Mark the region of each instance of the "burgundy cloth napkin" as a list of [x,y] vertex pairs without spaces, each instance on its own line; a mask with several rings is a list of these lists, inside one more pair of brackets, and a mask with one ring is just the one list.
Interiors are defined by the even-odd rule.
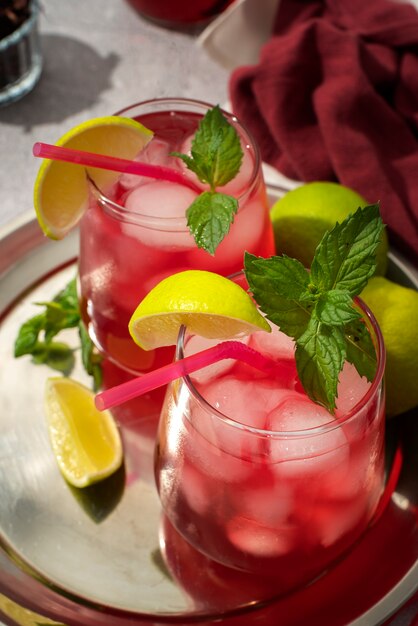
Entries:
[[391,244],[418,261],[418,13],[413,6],[394,0],[281,0],[271,39],[263,46],[258,65],[237,68],[230,77],[230,96],[234,112],[245,122],[259,143],[263,159],[287,176],[306,182],[316,180],[335,180],[356,190],[370,202],[380,201],[382,217],[388,226]]

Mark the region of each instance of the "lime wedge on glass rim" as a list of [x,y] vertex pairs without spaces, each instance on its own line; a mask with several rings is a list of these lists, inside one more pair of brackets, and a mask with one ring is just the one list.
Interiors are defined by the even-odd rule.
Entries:
[[[34,184],[34,205],[38,221],[44,233],[52,239],[62,239],[78,222],[88,207],[89,194],[87,173],[101,191],[105,192],[120,175],[116,172],[90,167],[86,168],[77,164],[43,159]],[[58,140],[55,145],[63,147],[132,160],[153,137],[153,133],[135,120],[117,116],[108,116],[92,119],[82,123],[69,131]]]
[[65,377],[47,378],[44,398],[45,410],[51,444],[60,470],[67,481],[72,485],[79,488],[88,486],[111,475],[121,466],[123,458],[122,444],[118,429],[111,414],[107,411],[99,412],[96,408],[94,402],[94,393],[78,382]]
[[140,303],[133,314],[129,323],[129,328],[132,338],[142,349],[149,350],[164,346],[175,345],[181,325],[186,325],[189,331],[206,338],[229,339],[241,335],[247,335],[258,330],[271,331],[270,325],[259,312],[251,297],[241,286],[227,278],[211,272],[199,270],[187,270],[167,277],[155,286]]

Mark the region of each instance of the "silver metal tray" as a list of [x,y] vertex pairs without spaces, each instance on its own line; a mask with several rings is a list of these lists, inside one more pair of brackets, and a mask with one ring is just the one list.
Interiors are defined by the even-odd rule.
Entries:
[[[380,518],[344,560],[309,587],[282,598],[272,591],[263,595],[255,582],[238,576],[233,582],[221,568],[212,569],[208,562],[180,546],[176,555],[178,572],[189,572],[189,588],[167,569],[161,556],[163,546],[161,513],[153,482],[152,451],[157,416],[151,411],[139,426],[123,428],[126,457],[125,469],[101,490],[83,493],[70,489],[60,475],[50,448],[43,415],[42,399],[45,379],[53,373],[45,366],[34,366],[28,358],[13,359],[13,345],[19,325],[38,310],[33,302],[49,299],[76,273],[77,232],[58,243],[44,238],[31,213],[0,233],[0,390],[1,396],[0,435],[0,592],[16,603],[62,624],[94,626],[113,625],[216,623],[220,620],[231,626],[269,626],[277,622],[284,626],[297,626],[308,623],[324,626],[368,626],[380,624],[407,601],[418,588],[418,414],[412,412],[388,423],[388,460],[403,457],[402,472],[391,500]],[[399,283],[418,288],[417,272],[397,255],[391,252],[389,277]],[[73,376],[82,382],[87,382],[78,362]],[[214,590],[210,599],[202,600],[199,592],[210,589],[211,584]],[[75,334],[68,330],[68,342],[78,344]]]

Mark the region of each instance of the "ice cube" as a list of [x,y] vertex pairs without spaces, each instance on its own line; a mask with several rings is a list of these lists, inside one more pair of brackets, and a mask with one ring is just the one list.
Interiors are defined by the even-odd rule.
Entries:
[[294,495],[292,490],[287,485],[277,482],[266,486],[246,486],[236,494],[234,504],[235,510],[240,512],[243,517],[253,520],[262,525],[266,525],[274,528],[285,523],[290,513],[292,512]]
[[256,350],[273,359],[288,359],[294,362],[295,343],[293,339],[282,332],[275,325],[271,325],[272,329],[271,333],[259,331],[252,334],[250,340],[250,346]]
[[124,222],[122,226],[124,233],[139,240],[147,246],[160,249],[171,250],[191,249],[196,247],[195,242],[187,227],[185,214],[187,209],[197,197],[197,193],[182,185],[166,181],[156,181],[136,188],[126,197],[125,206],[128,211],[145,217],[142,224],[131,224]]
[[[273,462],[277,463],[276,469],[279,474],[300,476],[325,473],[348,463],[349,451],[347,439],[341,427],[332,427],[333,417],[326,409],[311,401],[305,396],[296,392],[289,392],[268,416],[268,426],[270,430],[285,433],[293,431],[306,431],[300,435],[283,435],[272,437],[270,452]],[[331,423],[331,427],[324,432],[308,432],[313,429]]]
[[[171,149],[169,143],[161,139],[154,137],[135,158],[134,161],[150,164],[160,165],[166,167],[170,167],[175,169],[179,169],[176,158],[169,156],[170,151]],[[126,190],[131,190],[140,185],[146,184],[155,179],[148,177],[131,174],[122,174],[119,179],[119,184]]]
[[350,455],[348,465],[337,468],[324,481],[324,488],[328,488],[328,493],[337,498],[349,498],[360,497],[360,494],[368,494],[373,491],[375,482],[380,481],[381,473],[381,464],[383,457],[384,436],[378,425],[372,425],[356,432],[343,423],[342,428],[350,444]]
[[235,427],[224,421],[202,402],[194,401],[188,409],[188,415],[184,422],[188,434],[184,439],[185,450],[184,455],[195,466],[219,486],[228,483],[245,482],[255,470],[251,457],[250,441]]
[[[112,240],[112,247],[106,245],[107,252],[114,258],[117,270],[114,274],[114,282],[110,288],[118,302],[118,306],[132,313],[148,291],[145,281],[138,281],[138,273],[151,279],[154,274],[158,275],[165,265],[166,260],[159,250],[143,245],[139,239],[125,234]],[[132,234],[139,227],[123,223],[123,228]]]
[[200,474],[189,465],[184,465],[181,477],[181,489],[188,506],[199,515],[204,515],[209,508],[211,503],[210,493],[208,492],[207,483],[201,474]]
[[268,333],[261,331],[251,334],[249,346],[274,360],[277,364],[274,373],[274,379],[278,387],[286,388],[293,391],[297,386],[298,380],[296,365],[294,357],[294,344],[293,340],[279,331],[276,326],[272,326],[272,332]]
[[346,414],[353,409],[356,404],[362,399],[370,388],[371,384],[365,377],[361,377],[357,371],[354,365],[346,361],[340,375],[338,387],[338,396],[336,402],[336,415],[341,416]]
[[212,419],[206,415],[202,415],[198,416],[202,411],[201,407],[194,407],[192,414],[192,420],[196,425],[195,429],[189,429],[189,435],[187,441],[185,441],[185,455],[193,464],[216,484],[220,488],[230,483],[244,483],[255,470],[251,461],[239,458],[235,454],[223,451],[217,443]]
[[360,497],[337,505],[333,502],[321,505],[319,502],[315,509],[314,519],[312,521],[314,533],[316,531],[320,542],[323,546],[327,547],[332,545],[340,539],[347,533],[355,531],[356,527],[365,515],[366,511],[363,500]]
[[289,390],[289,392],[281,396],[280,402],[270,414],[268,418],[268,423],[270,430],[283,432],[300,431],[319,427],[334,421],[333,417],[324,407],[311,401],[307,396],[297,392]]
[[210,384],[202,388],[201,393],[208,402],[220,412],[238,423],[260,429],[265,427],[268,411],[270,407],[272,390],[268,384],[257,381],[248,380],[243,382],[232,376],[226,376],[216,380]]
[[295,544],[296,534],[295,529],[290,526],[283,526],[279,528],[272,528],[259,524],[253,520],[249,520],[243,517],[237,516],[229,521],[226,528],[227,536],[230,542],[238,549],[242,552],[251,556],[271,558],[286,554],[290,552]]
[[[205,412],[203,407],[194,407],[193,418],[201,434],[209,443],[203,446],[200,452],[195,452],[199,458],[199,463],[203,463],[205,470],[213,473],[220,472],[224,481],[245,481],[249,475],[258,471],[258,463],[265,461],[270,442],[264,433],[255,433],[239,425],[250,426],[257,429],[264,429],[267,416],[272,407],[276,405],[283,390],[272,388],[271,383],[260,380],[248,380],[244,382],[227,375],[220,379],[216,379],[200,387],[200,393],[209,404],[230,419],[223,419],[209,410]],[[230,420],[237,422],[236,426]]]
[[[199,386],[208,383],[214,379],[226,374],[235,366],[236,362],[234,359],[222,359],[213,364],[191,374],[191,378],[195,384]],[[208,339],[195,335],[188,339],[185,351],[186,356],[202,351],[218,344],[220,340],[214,339]],[[233,340],[248,345],[249,337],[240,337]]]

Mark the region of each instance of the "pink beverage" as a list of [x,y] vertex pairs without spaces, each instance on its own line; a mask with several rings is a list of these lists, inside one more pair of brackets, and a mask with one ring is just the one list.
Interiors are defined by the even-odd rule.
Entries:
[[[336,412],[334,416],[307,397],[297,376],[293,341],[274,327],[272,334],[259,331],[244,339],[250,346],[277,361],[277,371],[272,377],[234,360],[220,362],[186,378],[175,381],[168,389],[161,417],[156,452],[156,479],[164,512],[178,532],[195,548],[208,557],[226,566],[267,576],[273,575],[279,590],[287,590],[311,580],[322,572],[351,546],[368,526],[377,507],[384,486],[384,391],[383,387],[384,351],[381,335],[373,317],[367,310],[368,326],[375,342],[378,358],[377,374],[372,384],[361,378],[352,364],[346,363],[340,377]],[[181,332],[177,349],[178,357],[198,351],[211,344],[207,340]]]
[[146,17],[163,25],[168,26],[181,26],[205,23],[219,14],[231,4],[232,0],[195,0],[192,2],[189,0],[162,0],[127,0],[140,13]]
[[[214,256],[198,248],[186,225],[185,211],[199,194],[188,187],[180,184],[125,174],[121,176],[106,198],[91,194],[91,206],[80,223],[80,251],[79,266],[81,306],[91,337],[99,349],[112,361],[129,372],[136,373],[155,369],[172,358],[174,351],[170,348],[145,353],[135,345],[128,332],[128,322],[137,305],[151,288],[166,276],[187,269],[204,269],[227,275],[242,269],[244,250],[266,258],[274,253],[274,243],[265,186],[262,175],[258,150],[243,126],[232,116],[227,116],[239,134],[244,154],[242,166],[236,178],[220,189],[239,199],[239,210],[228,234],[218,247]],[[210,106],[203,103],[186,100],[163,99],[145,102],[120,112],[120,115],[133,117],[155,132],[153,139],[137,157],[139,161],[166,166],[185,172],[203,190],[204,186],[184,165],[180,159],[170,156],[171,151],[189,152],[192,138],[202,117]]]

